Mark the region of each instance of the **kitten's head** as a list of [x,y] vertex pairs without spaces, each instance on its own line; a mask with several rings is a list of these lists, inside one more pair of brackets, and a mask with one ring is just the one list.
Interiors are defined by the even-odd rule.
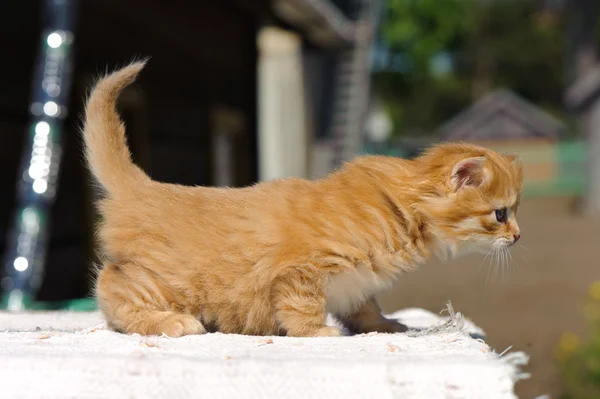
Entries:
[[437,227],[444,240],[451,243],[453,252],[488,252],[493,249],[509,248],[520,238],[521,233],[517,221],[517,211],[521,194],[523,179],[522,166],[517,157],[498,153],[481,147],[459,144],[445,144],[434,148],[422,157],[427,174],[427,180],[424,185],[429,194],[434,193],[427,202],[432,221]]

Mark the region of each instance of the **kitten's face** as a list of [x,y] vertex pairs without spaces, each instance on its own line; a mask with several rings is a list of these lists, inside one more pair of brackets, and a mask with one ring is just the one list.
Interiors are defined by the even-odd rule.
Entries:
[[521,234],[517,219],[517,213],[519,197],[519,193],[510,191],[506,195],[495,197],[487,197],[485,193],[458,195],[455,203],[455,207],[465,207],[470,210],[469,215],[465,215],[464,219],[455,225],[455,234],[459,241],[459,246],[462,251],[471,252],[481,252],[486,253],[493,249],[507,248],[515,244],[519,239]]
[[523,176],[521,164],[514,157],[492,153],[482,156],[465,158],[456,163],[449,176],[448,184],[449,188],[444,207],[440,208],[439,215],[443,223],[446,236],[454,245],[451,252],[458,253],[478,252],[487,253],[493,250],[507,249],[519,240],[521,233],[517,220],[517,213],[522,187]]

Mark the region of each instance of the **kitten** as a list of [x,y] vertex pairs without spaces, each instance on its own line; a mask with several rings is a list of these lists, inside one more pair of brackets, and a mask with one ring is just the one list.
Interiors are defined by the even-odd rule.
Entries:
[[87,159],[93,173],[105,190],[106,197],[97,203],[104,220],[98,231],[105,258],[97,280],[96,299],[111,328],[123,332],[177,337],[211,330],[254,335],[339,336],[339,329],[325,325],[326,313],[332,313],[344,326],[355,332],[403,332],[406,326],[383,317],[374,295],[387,288],[402,273],[414,269],[434,253],[456,255],[463,252],[504,250],[520,239],[516,216],[522,184],[522,168],[515,158],[472,145],[440,144],[413,161],[379,156],[359,157],[322,180],[283,179],[235,189],[180,186],[153,181],[131,161],[125,138],[125,128],[114,107],[121,89],[133,82],[146,63],[136,62],[101,79],[94,88],[86,106],[84,137]]

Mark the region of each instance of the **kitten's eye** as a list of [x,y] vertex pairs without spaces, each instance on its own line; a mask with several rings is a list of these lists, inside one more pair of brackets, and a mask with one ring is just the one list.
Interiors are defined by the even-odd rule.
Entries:
[[501,208],[503,209],[499,209],[495,210],[495,213],[497,221],[501,223],[505,223],[507,220],[507,208]]

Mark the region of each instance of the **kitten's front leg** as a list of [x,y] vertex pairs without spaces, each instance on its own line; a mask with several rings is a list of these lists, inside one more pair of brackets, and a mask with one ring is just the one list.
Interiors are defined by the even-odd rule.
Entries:
[[399,322],[385,318],[381,313],[381,309],[375,299],[376,298],[370,298],[362,304],[356,312],[348,315],[336,315],[340,322],[350,331],[358,334],[371,332],[394,333],[407,331],[407,327]]
[[273,297],[276,313],[276,317],[280,325],[286,332],[288,336],[305,337],[313,337],[338,336],[342,335],[339,329],[325,324],[326,317],[325,304],[326,300],[323,288],[323,276],[317,270],[307,267],[290,269],[275,281],[273,287]]

